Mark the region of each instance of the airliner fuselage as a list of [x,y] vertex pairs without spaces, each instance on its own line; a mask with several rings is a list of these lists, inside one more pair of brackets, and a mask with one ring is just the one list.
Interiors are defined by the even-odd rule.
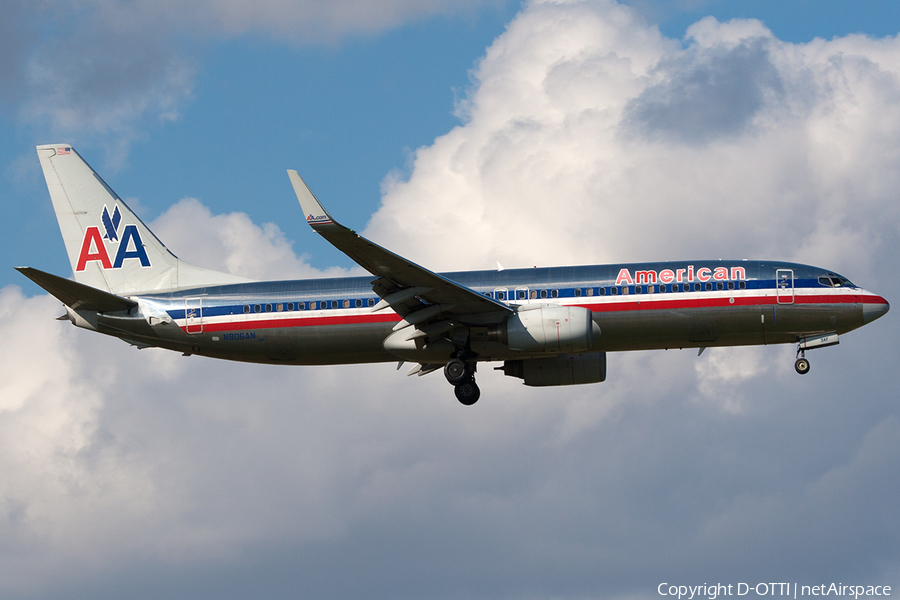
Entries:
[[[691,262],[518,269],[445,273],[445,277],[492,298],[524,309],[541,304],[587,308],[600,331],[586,351],[599,352],[796,343],[800,337],[849,332],[882,315],[889,307],[881,297],[856,287],[845,278],[823,269],[794,263],[750,261],[695,261]],[[371,311],[380,298],[371,291],[371,277],[245,283],[139,296],[135,315],[159,315],[155,318],[136,317],[137,326],[127,332],[131,339],[155,346],[231,360],[306,365],[398,361],[397,352],[387,352],[383,343],[402,318],[392,311]],[[511,349],[500,341],[491,326],[470,326],[471,348],[482,360],[495,361],[559,354],[557,349],[545,352]],[[99,321],[99,331],[122,337],[129,326],[121,320]],[[623,271],[655,274],[639,283],[618,278]],[[682,282],[661,283],[659,273],[684,271]],[[700,269],[728,274],[717,280],[696,273]]]

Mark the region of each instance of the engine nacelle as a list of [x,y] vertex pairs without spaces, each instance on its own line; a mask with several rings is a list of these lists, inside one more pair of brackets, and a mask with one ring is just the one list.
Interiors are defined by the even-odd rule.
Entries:
[[577,353],[589,350],[593,344],[594,329],[599,335],[599,328],[593,323],[590,310],[582,307],[556,306],[542,306],[529,310],[521,310],[510,316],[500,328],[500,340],[512,350],[547,353]]
[[607,364],[605,351],[592,353],[545,358],[504,361],[503,374],[523,379],[526,386],[556,386],[605,382]]

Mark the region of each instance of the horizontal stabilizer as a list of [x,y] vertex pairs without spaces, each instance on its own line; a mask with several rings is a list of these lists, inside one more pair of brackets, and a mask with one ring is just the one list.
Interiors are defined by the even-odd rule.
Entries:
[[28,267],[15,267],[18,271],[65,304],[73,309],[89,310],[100,313],[129,310],[138,304],[134,301],[61,277]]

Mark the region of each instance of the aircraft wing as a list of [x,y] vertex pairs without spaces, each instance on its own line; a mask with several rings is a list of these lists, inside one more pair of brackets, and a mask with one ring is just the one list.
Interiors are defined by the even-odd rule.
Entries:
[[498,322],[514,311],[511,307],[453,281],[414,263],[370,241],[336,222],[327,212],[296,171],[288,170],[289,176],[308,223],[319,234],[369,272],[378,277],[373,283],[373,290],[383,299],[374,309],[392,308],[410,324],[419,324],[439,318],[450,318],[468,324],[485,324]]

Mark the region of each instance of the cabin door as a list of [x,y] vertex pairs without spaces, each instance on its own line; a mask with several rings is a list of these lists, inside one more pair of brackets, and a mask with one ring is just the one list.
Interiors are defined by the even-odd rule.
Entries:
[[195,334],[202,333],[203,329],[202,312],[202,298],[187,298],[185,301],[185,331],[189,334]]
[[778,269],[776,272],[776,298],[778,304],[794,304],[794,274],[792,269]]

